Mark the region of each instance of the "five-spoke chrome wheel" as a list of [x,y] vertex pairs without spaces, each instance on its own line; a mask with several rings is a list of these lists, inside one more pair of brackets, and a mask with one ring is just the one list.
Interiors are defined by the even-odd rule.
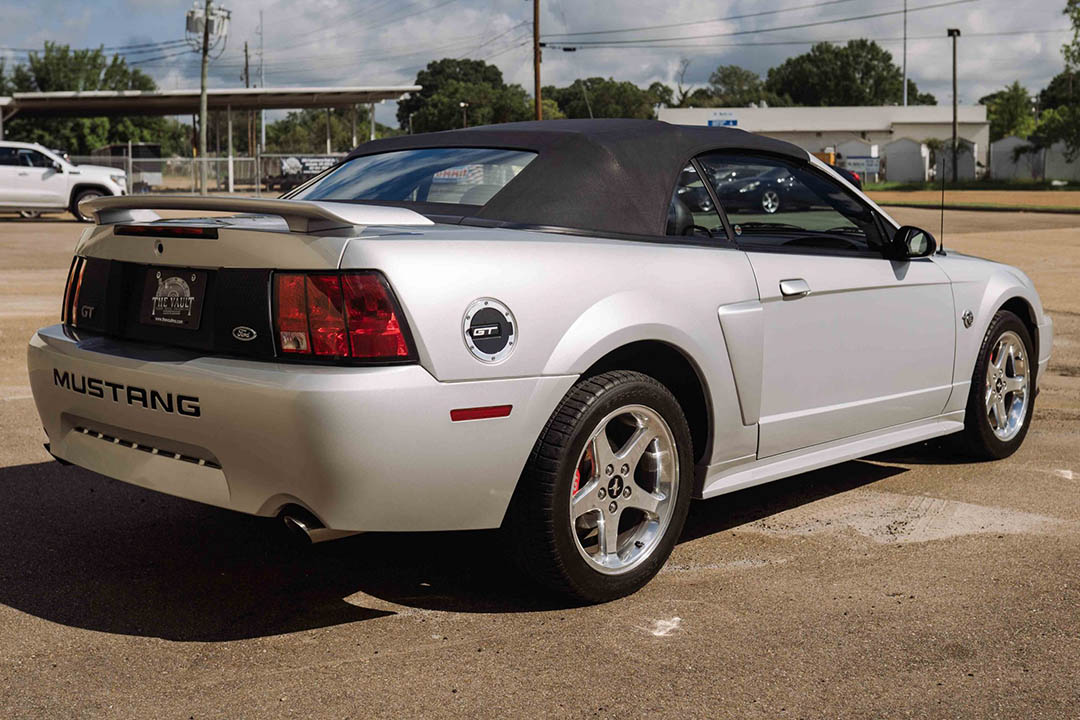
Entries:
[[985,388],[985,406],[990,426],[997,438],[1002,441],[1009,441],[1018,434],[1025,421],[1029,400],[1029,368],[1024,344],[1014,331],[1006,331],[998,339],[988,359]]
[[618,574],[631,570],[651,554],[663,536],[673,514],[679,481],[679,467],[674,437],[668,425],[658,413],[644,405],[626,405],[606,415],[592,432],[578,460],[571,489],[570,523],[577,550],[592,568],[606,574]]
[[777,192],[770,189],[763,192],[761,198],[761,205],[764,212],[771,214],[776,213],[780,207],[780,198]]

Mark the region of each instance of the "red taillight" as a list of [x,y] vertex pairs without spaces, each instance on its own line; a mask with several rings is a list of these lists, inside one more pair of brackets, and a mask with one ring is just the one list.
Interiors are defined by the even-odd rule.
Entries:
[[313,351],[316,355],[348,356],[346,330],[342,304],[341,279],[335,275],[313,275],[307,277],[308,315]]
[[852,171],[851,173],[856,181],[861,181],[861,176],[856,172]]
[[387,289],[378,276],[371,274],[350,274],[343,276],[351,354],[357,358],[404,358],[409,356],[409,348]]
[[64,300],[64,305],[62,309],[62,322],[77,327],[77,312],[79,295],[81,291],[83,275],[85,270],[86,262],[85,258],[76,257],[71,267],[65,289]]
[[278,346],[282,353],[310,355],[331,358],[351,358],[359,360],[406,360],[412,357],[411,346],[401,323],[399,312],[390,291],[380,275],[374,272],[354,273],[314,273],[306,274],[284,273],[275,275],[275,311]]
[[276,304],[279,347],[283,353],[310,353],[310,345],[308,331],[307,304],[305,288],[305,275],[276,275]]

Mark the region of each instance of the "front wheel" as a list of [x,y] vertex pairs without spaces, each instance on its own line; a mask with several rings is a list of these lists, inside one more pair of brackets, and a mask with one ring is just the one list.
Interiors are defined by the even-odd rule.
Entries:
[[631,593],[645,585],[663,567],[682,531],[688,508],[693,477],[693,457],[689,429],[680,406],[668,389],[651,377],[636,372],[613,371],[582,380],[570,390],[547,423],[530,456],[514,495],[504,528],[511,537],[515,558],[526,574],[557,592],[590,602],[605,602]]
[[98,198],[104,196],[101,191],[90,189],[81,191],[77,194],[70,210],[79,222],[93,222],[93,217],[84,214],[79,210],[79,205],[82,201]]
[[1029,332],[1018,316],[1002,309],[993,318],[982,343],[972,378],[965,418],[964,437],[966,448],[973,457],[984,459],[1001,459],[1014,453],[1023,442],[1029,427],[1034,405],[1034,374],[1037,364],[1032,353],[1033,343]]

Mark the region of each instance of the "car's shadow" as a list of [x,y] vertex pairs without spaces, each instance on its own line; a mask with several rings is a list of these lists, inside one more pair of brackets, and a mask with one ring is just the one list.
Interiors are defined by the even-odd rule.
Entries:
[[[0,603],[52,622],[86,629],[186,641],[221,641],[266,636],[366,620],[393,614],[392,609],[367,608],[345,600],[359,592],[397,605],[458,612],[520,612],[566,608],[566,602],[542,593],[510,571],[501,537],[496,531],[449,533],[361,535],[312,547],[300,546],[275,519],[255,518],[143,490],[79,469],[52,462],[0,468],[0,496],[4,498],[0,538]],[[709,535],[827,496],[880,480],[904,470],[862,462],[852,462],[692,505],[683,541]]]
[[26,218],[20,216],[4,215],[0,215],[0,222],[9,223],[80,223],[74,217],[66,213],[62,214],[52,214]]

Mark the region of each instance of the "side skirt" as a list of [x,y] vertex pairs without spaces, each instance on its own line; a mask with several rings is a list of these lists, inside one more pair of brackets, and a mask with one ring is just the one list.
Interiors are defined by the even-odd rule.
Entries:
[[708,498],[873,454],[890,449],[961,431],[965,412],[961,410],[926,419],[802,449],[732,467],[727,463],[711,466],[706,473],[700,498]]

